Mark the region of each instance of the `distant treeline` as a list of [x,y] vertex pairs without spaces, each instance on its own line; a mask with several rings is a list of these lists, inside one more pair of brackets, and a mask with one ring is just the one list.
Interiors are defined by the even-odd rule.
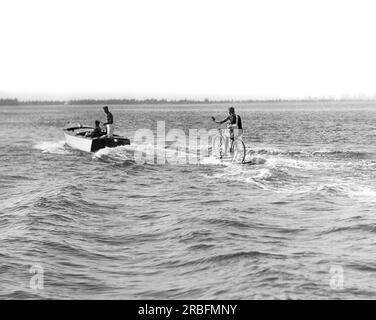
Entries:
[[226,103],[237,102],[234,100],[213,100],[205,99],[201,100],[181,99],[177,100],[161,99],[77,99],[64,101],[60,100],[35,100],[21,101],[17,99],[0,99],[0,105],[96,105],[100,104],[107,105],[116,105],[159,104],[191,104],[214,103]]
[[237,103],[254,103],[277,102],[319,102],[342,101],[369,101],[370,99],[313,99],[281,99],[259,100],[256,99],[240,100],[229,99],[225,100],[215,100],[205,99],[201,100],[181,99],[177,100],[161,99],[89,99],[59,100],[35,100],[21,101],[17,99],[0,99],[0,105],[5,105],[9,106],[14,105],[100,105],[98,104],[107,105],[115,105],[160,104],[192,104]]
[[215,102],[208,99],[202,100],[194,100],[182,99],[178,100],[158,99],[78,99],[76,100],[71,100],[67,102],[67,104],[76,105],[90,105],[107,104],[111,105],[132,104],[130,105],[139,104],[187,104],[204,103],[208,103]]
[[0,99],[0,105],[5,105],[9,106],[14,105],[63,105],[67,103],[65,101],[49,100],[37,100],[21,101],[17,99]]
[[178,100],[158,99],[76,99],[64,101],[60,100],[35,100],[21,101],[17,99],[0,99],[0,105],[96,105],[100,104],[107,105],[105,104],[112,105],[127,105],[142,104],[189,104],[208,103],[231,102],[235,102],[232,100],[228,100],[224,101],[204,99],[205,100],[198,100],[182,99]]
[[18,105],[19,103],[20,102],[16,99],[0,99],[0,105]]

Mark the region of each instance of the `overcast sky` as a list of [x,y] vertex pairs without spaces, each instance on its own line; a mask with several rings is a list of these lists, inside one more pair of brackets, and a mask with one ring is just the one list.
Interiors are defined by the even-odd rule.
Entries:
[[310,1],[298,0],[223,1],[219,0],[137,0],[131,1],[99,0],[0,0],[0,96],[15,96],[22,98],[126,97],[248,98],[340,97],[364,95],[376,97],[376,8],[375,1],[317,0]]

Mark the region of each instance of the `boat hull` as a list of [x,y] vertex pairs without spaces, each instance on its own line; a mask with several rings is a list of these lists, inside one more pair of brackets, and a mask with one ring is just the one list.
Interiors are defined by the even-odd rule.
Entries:
[[64,129],[64,133],[67,144],[72,148],[80,150],[86,152],[95,152],[99,150],[107,147],[111,148],[126,145],[130,145],[130,140],[126,138],[115,135],[111,139],[104,136],[98,138],[84,137],[85,132],[89,132],[93,128],[87,127],[83,128],[72,128]]

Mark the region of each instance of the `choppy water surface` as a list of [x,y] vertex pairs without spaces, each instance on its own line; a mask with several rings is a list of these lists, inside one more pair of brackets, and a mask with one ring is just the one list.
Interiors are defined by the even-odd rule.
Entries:
[[[36,106],[0,107],[0,185],[0,298],[102,298],[149,299],[198,298],[219,299],[295,298],[299,299],[356,298],[376,298],[376,181],[376,104],[370,102],[334,103],[286,103],[242,104],[236,106],[246,128],[245,137],[249,158],[260,160],[258,165],[239,165],[208,158],[200,164],[159,165],[135,163],[130,147],[101,150],[94,155],[73,150],[66,146],[61,128],[72,122],[90,123],[97,118],[104,120],[100,106]],[[155,130],[157,121],[166,121],[167,129],[216,128],[209,116],[226,116],[226,105],[169,106],[112,106],[118,132],[131,138],[137,129],[148,128]],[[36,292],[29,288],[31,265],[40,265],[44,271],[44,289]],[[343,289],[337,277],[343,270]]]

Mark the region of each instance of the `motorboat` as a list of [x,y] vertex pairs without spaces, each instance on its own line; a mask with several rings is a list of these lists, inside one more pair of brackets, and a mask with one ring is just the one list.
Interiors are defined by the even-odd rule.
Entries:
[[63,129],[67,144],[72,148],[87,152],[95,152],[99,150],[107,147],[112,148],[126,145],[130,145],[130,139],[116,135],[111,138],[107,138],[106,132],[102,131],[102,136],[94,138],[86,135],[94,130],[94,127],[80,125],[78,126],[70,127]]

